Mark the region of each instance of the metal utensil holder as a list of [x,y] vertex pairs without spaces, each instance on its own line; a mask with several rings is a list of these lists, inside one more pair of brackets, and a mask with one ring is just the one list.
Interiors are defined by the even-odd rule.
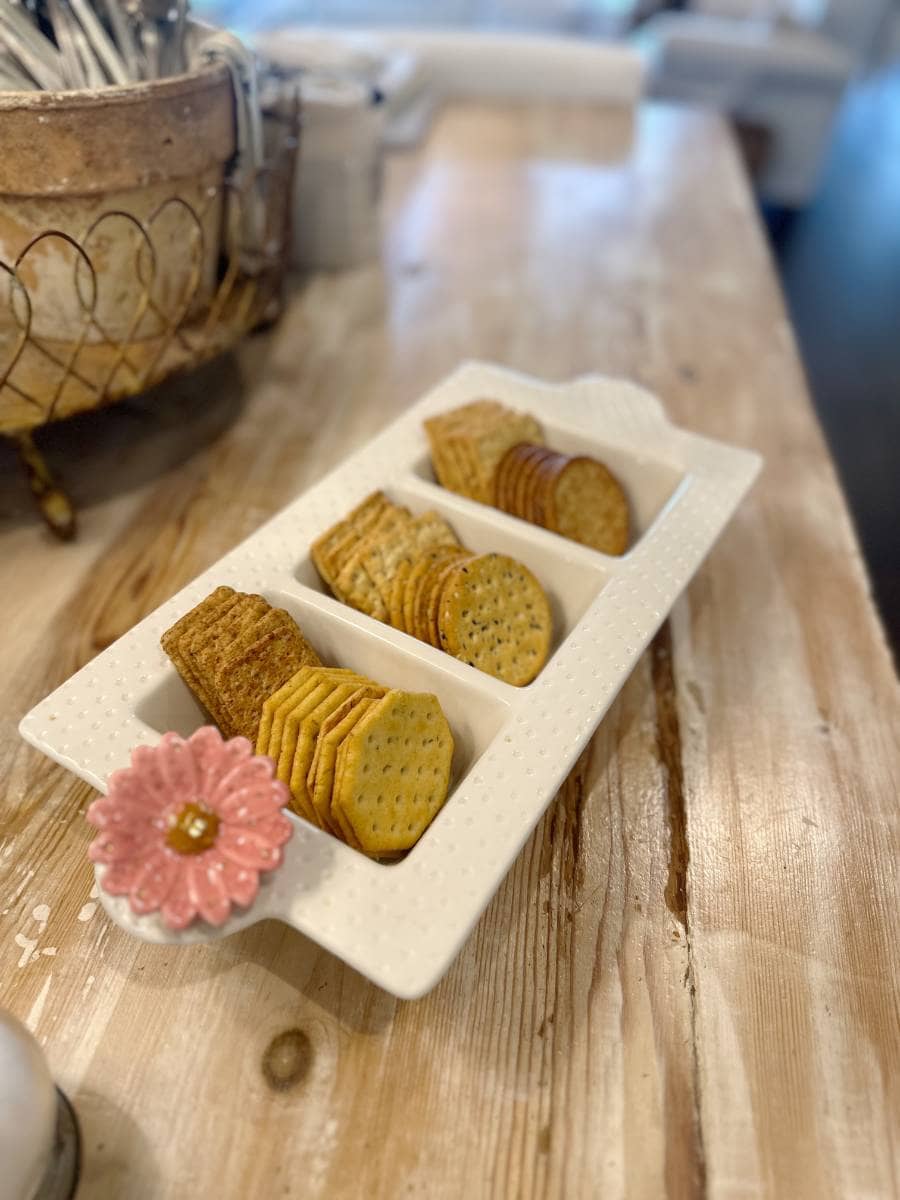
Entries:
[[[75,534],[75,509],[59,482],[53,477],[34,440],[34,432],[43,425],[141,393],[173,373],[187,370],[225,351],[252,330],[275,319],[280,312],[283,277],[289,249],[292,190],[299,131],[299,102],[292,96],[265,112],[266,158],[262,169],[247,177],[227,168],[220,182],[188,189],[193,195],[170,194],[155,211],[139,215],[121,208],[101,209],[78,237],[57,228],[39,229],[10,263],[0,258],[0,434],[14,438],[36,504],[53,533],[64,540]],[[104,273],[109,267],[109,239],[129,238],[134,248],[133,273],[127,283],[129,313],[110,326],[111,305],[104,300]],[[49,247],[70,260],[66,326],[61,337],[55,336],[40,269]],[[262,213],[263,234],[249,250],[242,233],[247,205]],[[176,285],[166,275],[164,257],[180,256]],[[212,254],[208,242],[211,230],[219,235]],[[123,255],[119,252],[117,270],[121,276]],[[110,281],[121,290],[121,280]]]

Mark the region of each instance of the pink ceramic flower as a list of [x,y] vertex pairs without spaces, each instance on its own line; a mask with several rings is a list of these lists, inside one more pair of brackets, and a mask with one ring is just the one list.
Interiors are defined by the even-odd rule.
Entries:
[[100,885],[111,895],[128,895],[132,910],[138,915],[159,911],[164,922],[173,929],[183,929],[198,915],[215,926],[227,920],[233,903],[247,907],[257,895],[260,873],[280,866],[283,846],[292,834],[291,822],[281,810],[290,797],[285,785],[273,777],[274,767],[270,758],[253,755],[250,741],[239,737],[224,742],[216,728],[205,725],[186,740],[175,733],[166,733],[156,747],[138,746],[132,753],[132,766],[111,774],[108,794],[91,803],[86,819],[101,831],[89,848],[90,859],[105,866]]

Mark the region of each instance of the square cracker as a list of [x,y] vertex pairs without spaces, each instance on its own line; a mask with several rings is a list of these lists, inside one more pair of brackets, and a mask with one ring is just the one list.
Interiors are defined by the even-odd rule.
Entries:
[[382,515],[346,562],[335,580],[334,593],[343,602],[379,620],[386,620],[387,609],[379,588],[366,568],[364,560],[366,554],[382,540],[399,528],[406,526],[412,518],[407,509],[391,506]]
[[241,594],[228,587],[220,587],[183,616],[168,630],[163,634],[160,641],[162,648],[176,667],[185,682],[207,711],[211,713],[210,702],[203,680],[197,675],[189,658],[182,648],[182,643],[194,634],[207,628],[239,600]]
[[340,568],[333,559],[333,552],[348,535],[358,535],[366,529],[374,522],[389,502],[382,492],[377,491],[370,494],[344,518],[333,525],[310,545],[310,554],[319,573],[331,589],[334,590],[334,579]]
[[304,665],[318,665],[318,658],[287,613],[279,626],[264,634],[250,645],[222,658],[215,674],[215,686],[234,729],[247,738],[255,745],[265,700]]
[[182,635],[206,627],[214,620],[226,603],[234,598],[237,594],[233,588],[221,585],[180,618],[169,629],[164,632],[160,640],[162,648],[168,655],[173,646],[177,648],[177,644]]
[[200,684],[209,711],[224,734],[231,737],[234,733],[227,710],[216,686],[214,676],[220,662],[232,643],[246,626],[252,625],[270,610],[270,605],[260,595],[240,593],[222,609],[216,619],[207,626],[182,636],[180,643],[181,653]]

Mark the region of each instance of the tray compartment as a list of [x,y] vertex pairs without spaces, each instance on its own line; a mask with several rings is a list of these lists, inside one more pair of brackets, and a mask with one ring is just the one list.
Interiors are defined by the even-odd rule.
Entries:
[[[547,445],[557,451],[573,455],[590,455],[608,467],[621,483],[628,499],[632,528],[630,551],[647,532],[679,491],[687,477],[685,471],[674,463],[656,454],[642,453],[633,448],[598,438],[556,422],[542,419]],[[436,479],[427,449],[414,463],[413,472],[417,478],[444,491]],[[564,544],[567,539],[551,534]],[[529,522],[512,517],[528,527]],[[479,505],[491,512],[490,506]]]
[[[413,639],[410,650],[397,643],[402,635],[380,637],[381,625],[366,619],[363,626],[355,611],[336,604],[325,610],[317,597],[305,597],[301,591],[273,588],[261,592],[272,605],[286,609],[292,615],[323,661],[331,665],[350,667],[384,685],[413,691],[432,692],[437,696],[453,731],[455,746],[451,778],[451,792],[489,746],[510,715],[509,705],[496,688],[482,687],[478,675],[437,650],[427,659],[419,656]],[[173,729],[185,737],[209,720],[173,666],[169,667],[137,702],[135,716],[159,734]]]
[[[407,480],[384,488],[385,493],[393,502],[407,506],[415,516],[433,508],[447,520],[463,544],[478,553],[498,552],[510,555],[528,567],[543,585],[549,599],[553,620],[551,656],[576,625],[611,577],[615,562],[538,528],[454,495],[434,484],[428,485],[411,475]],[[294,566],[293,577],[306,588],[330,597],[331,593],[318,574],[310,556],[307,552]],[[423,644],[405,634],[397,635],[409,639],[418,647]]]

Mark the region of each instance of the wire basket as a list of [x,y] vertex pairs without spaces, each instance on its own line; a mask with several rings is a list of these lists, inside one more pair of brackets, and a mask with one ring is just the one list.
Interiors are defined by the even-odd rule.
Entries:
[[[290,230],[291,199],[300,116],[296,97],[282,98],[264,113],[266,159],[263,168],[247,178],[234,172],[221,102],[223,73],[207,72],[207,83],[219,88],[218,108],[207,113],[216,125],[219,148],[173,181],[158,164],[143,173],[137,158],[136,186],[117,189],[116,180],[100,195],[62,189],[39,199],[6,194],[0,177],[0,248],[19,242],[18,252],[7,260],[0,252],[0,433],[15,438],[37,504],[52,530],[62,538],[74,534],[75,518],[71,503],[50,474],[31,436],[43,424],[141,393],[174,372],[186,370],[225,351],[249,331],[278,316]],[[250,205],[258,223],[251,247],[244,234]],[[166,143],[165,119],[153,137]],[[175,96],[184,122],[184,91]],[[192,114],[203,128],[204,112]],[[49,210],[54,223],[43,227]],[[133,125],[136,112],[124,114]]]

